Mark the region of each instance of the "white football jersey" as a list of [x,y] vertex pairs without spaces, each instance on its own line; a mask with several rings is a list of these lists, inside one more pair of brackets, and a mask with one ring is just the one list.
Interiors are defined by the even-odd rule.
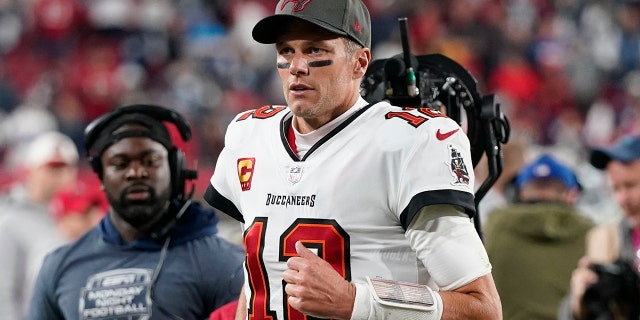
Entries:
[[245,262],[247,307],[251,319],[303,319],[304,315],[287,306],[282,277],[288,258],[297,254],[294,245],[299,240],[328,262],[347,280],[364,283],[366,276],[418,283],[428,283],[429,274],[410,247],[404,232],[414,216],[424,205],[449,204],[462,207],[471,216],[475,210],[473,191],[474,178],[468,137],[456,122],[430,109],[403,108],[380,102],[374,105],[367,105],[353,114],[318,142],[300,159],[290,147],[286,137],[293,116],[286,106],[267,106],[240,114],[230,124],[226,134],[225,147],[220,155],[205,198],[211,205],[244,223],[244,242],[247,253]]

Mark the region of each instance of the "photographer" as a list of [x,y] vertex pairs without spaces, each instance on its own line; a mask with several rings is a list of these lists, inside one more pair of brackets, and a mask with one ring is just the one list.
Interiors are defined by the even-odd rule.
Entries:
[[570,293],[561,306],[559,312],[559,319],[638,319],[638,306],[640,302],[638,298],[638,268],[640,264],[640,205],[640,135],[628,135],[623,137],[610,147],[592,149],[589,162],[595,167],[605,171],[613,192],[614,199],[624,214],[620,220],[614,223],[597,226],[590,231],[586,239],[586,255],[579,261],[577,269],[573,272],[570,284]]

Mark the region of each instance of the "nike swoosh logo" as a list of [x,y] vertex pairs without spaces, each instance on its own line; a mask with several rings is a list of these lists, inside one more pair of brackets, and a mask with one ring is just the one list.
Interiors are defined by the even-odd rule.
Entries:
[[438,129],[436,133],[436,138],[441,141],[446,139],[448,138],[457,132],[460,129],[456,129],[448,132],[442,133],[441,134],[440,129]]

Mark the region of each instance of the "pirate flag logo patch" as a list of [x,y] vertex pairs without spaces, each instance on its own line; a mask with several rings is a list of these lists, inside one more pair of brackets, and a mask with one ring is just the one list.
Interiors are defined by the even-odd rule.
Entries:
[[450,153],[450,160],[448,165],[450,169],[451,173],[454,178],[452,182],[453,185],[468,185],[470,180],[469,173],[466,165],[462,156],[458,150],[451,145],[449,145]]

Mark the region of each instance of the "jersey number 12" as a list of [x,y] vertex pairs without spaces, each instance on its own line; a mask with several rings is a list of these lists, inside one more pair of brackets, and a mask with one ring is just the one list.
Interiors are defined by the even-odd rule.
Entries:
[[[297,255],[295,248],[295,242],[300,241],[308,248],[317,250],[317,255],[331,264],[335,270],[347,280],[351,281],[350,262],[349,236],[335,220],[327,219],[297,219],[280,237],[279,244],[279,261],[285,262],[289,258]],[[263,259],[263,252],[265,244],[265,233],[269,219],[265,217],[257,217],[245,232],[244,239],[246,250],[246,266],[249,278],[249,283],[252,294],[248,304],[248,318],[252,320],[260,320],[264,319],[277,320],[276,312],[271,309],[270,302],[270,296],[269,281]],[[283,307],[285,320],[313,319],[290,307],[287,302],[287,294],[282,290]],[[286,285],[283,280],[282,286]]]

